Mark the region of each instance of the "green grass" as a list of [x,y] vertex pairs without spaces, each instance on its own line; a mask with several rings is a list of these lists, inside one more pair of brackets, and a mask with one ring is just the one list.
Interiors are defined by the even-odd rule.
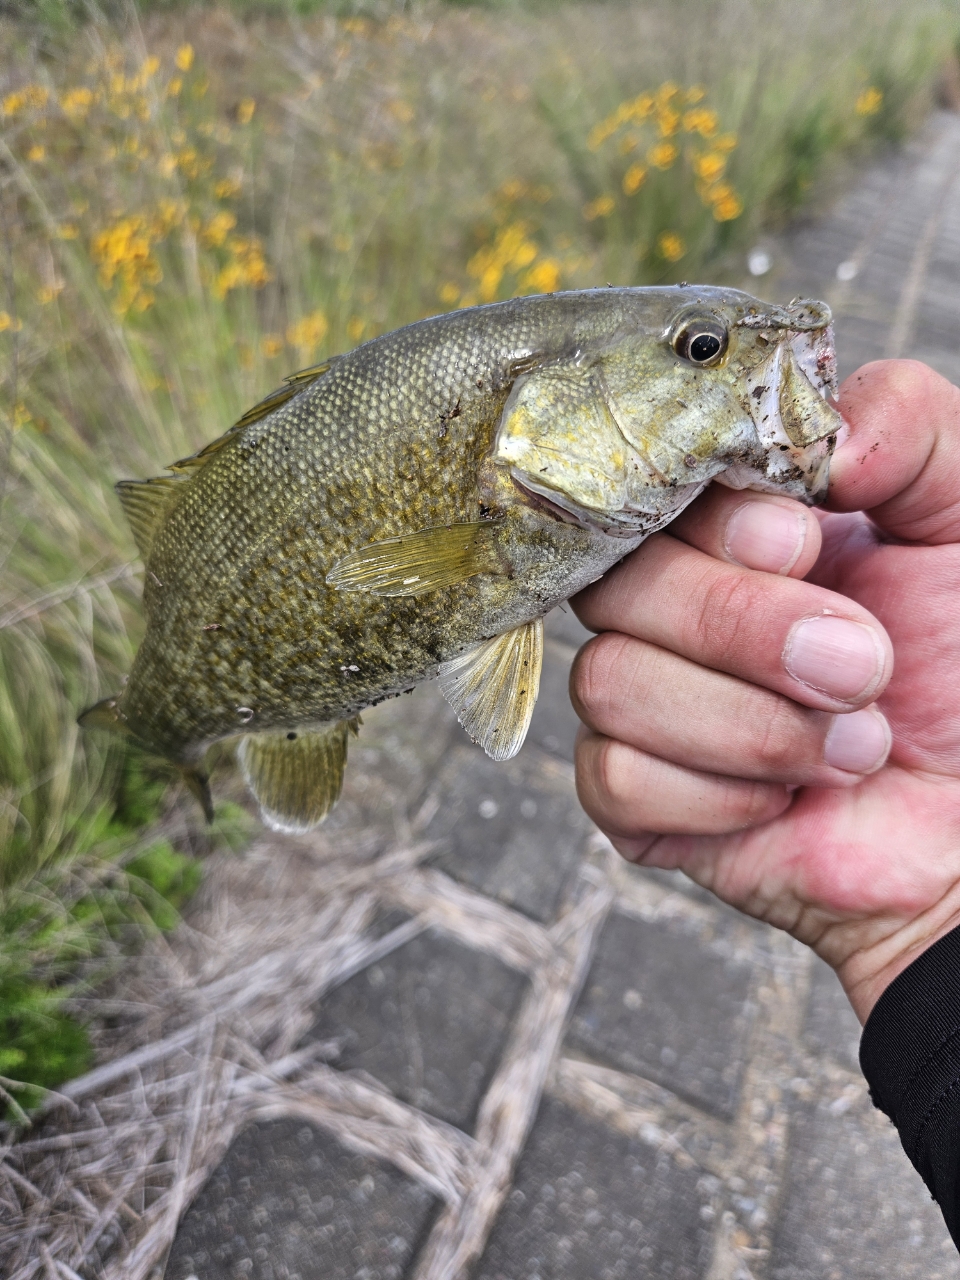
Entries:
[[[902,137],[924,117],[934,76],[957,37],[956,12],[937,0],[813,0],[801,7],[789,0],[653,0],[649,5],[351,6],[250,2],[219,10],[38,1],[17,20],[0,18],[0,741],[0,1066],[0,1076],[48,1086],[84,1067],[88,1042],[69,1017],[75,984],[91,984],[150,929],[171,927],[198,874],[192,856],[207,845],[167,774],[74,724],[78,709],[119,688],[141,633],[139,563],[112,487],[118,477],[150,475],[214,437],[293,368],[441,308],[550,288],[704,278],[737,282],[753,238],[809,203],[857,157]],[[661,143],[678,149],[662,168],[649,155]],[[228,812],[224,837],[236,838],[237,813]]]

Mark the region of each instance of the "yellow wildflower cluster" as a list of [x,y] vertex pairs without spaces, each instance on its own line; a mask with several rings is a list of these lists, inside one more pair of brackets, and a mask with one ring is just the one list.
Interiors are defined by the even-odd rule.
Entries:
[[628,124],[641,124],[649,121],[656,124],[660,137],[672,137],[682,127],[687,132],[698,132],[707,137],[718,128],[716,113],[705,108],[683,112],[683,108],[701,102],[705,95],[702,88],[695,86],[683,92],[675,83],[667,81],[653,93],[642,93],[635,98],[623,102],[604,120],[595,125],[588,136],[588,147],[595,152],[611,137]]
[[158,237],[152,222],[141,214],[118,219],[109,227],[94,236],[91,245],[91,255],[98,268],[99,281],[107,289],[119,285],[113,304],[116,312],[122,315],[131,310],[144,311],[154,302],[155,296],[152,287],[162,280],[162,270],[152,251]]
[[213,291],[216,298],[223,299],[229,291],[244,286],[259,288],[272,281],[273,277],[264,257],[261,241],[255,236],[246,237],[230,236],[224,244],[228,254],[228,260],[213,279]]
[[28,84],[21,89],[5,96],[0,102],[0,114],[5,118],[13,117],[31,110],[42,110],[47,104],[50,94],[47,88],[38,84]]
[[492,243],[483,246],[472,256],[467,265],[467,274],[477,282],[476,299],[470,294],[462,300],[466,304],[473,301],[489,302],[497,298],[506,274],[518,275],[513,293],[554,292],[559,287],[561,272],[560,262],[553,258],[542,258],[539,262],[540,248],[531,237],[531,226],[526,220],[517,220],[497,230]]
[[[743,210],[742,201],[731,185],[723,180],[729,155],[737,145],[736,134],[720,134],[720,119],[716,110],[704,104],[705,91],[697,85],[685,90],[669,80],[652,93],[643,93],[620,104],[613,113],[593,127],[587,139],[590,150],[597,151],[613,138],[618,138],[617,153],[630,161],[618,184],[626,197],[635,196],[647,181],[651,170],[666,171],[674,167],[683,154],[696,179],[698,196],[717,221],[727,221],[737,217]],[[588,221],[607,216],[615,209],[614,197],[604,193],[583,207],[583,216]],[[709,150],[699,150],[694,141],[698,137],[709,143]],[[630,159],[644,145],[643,159]],[[661,248],[661,255],[671,261],[676,259]]]
[[[96,175],[93,204],[112,209],[109,216],[92,214],[93,227],[82,227],[91,201],[73,201],[72,215],[80,221],[63,220],[48,237],[57,240],[86,240],[101,286],[110,293],[113,309],[122,316],[144,312],[154,304],[166,263],[159,247],[175,229],[200,250],[200,277],[218,299],[241,287],[260,288],[273,278],[259,237],[239,234],[236,214],[219,204],[238,195],[242,188],[242,169],[217,175],[215,142],[225,146],[234,136],[228,121],[208,111],[199,119],[176,99],[186,85],[194,102],[201,99],[207,87],[191,44],[178,47],[164,76],[161,58],[151,54],[132,63],[121,45],[110,47],[86,66],[86,83],[62,86],[54,96],[44,85],[30,84],[0,99],[0,118],[11,118],[42,110],[43,135],[25,138],[21,153],[26,163],[43,164],[65,153],[82,152]],[[131,195],[128,178],[139,171],[153,181],[166,179],[176,186],[169,199]],[[254,99],[243,99],[232,113],[240,123],[249,123],[256,109]],[[40,301],[51,301],[63,286],[50,284],[39,291]]]

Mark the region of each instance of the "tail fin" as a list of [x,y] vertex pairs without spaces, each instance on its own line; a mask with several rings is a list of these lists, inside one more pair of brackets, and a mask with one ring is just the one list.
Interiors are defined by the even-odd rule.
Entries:
[[[83,728],[109,731],[123,735],[139,746],[148,749],[134,737],[117,705],[117,697],[108,697],[98,702],[80,714],[77,721]],[[181,766],[181,772],[186,786],[199,802],[207,822],[212,823],[214,819],[214,811],[208,776],[199,766]]]
[[88,708],[78,716],[78,724],[84,728],[96,729],[109,731],[130,737],[130,731],[117,706],[118,697],[114,696],[103,699]]

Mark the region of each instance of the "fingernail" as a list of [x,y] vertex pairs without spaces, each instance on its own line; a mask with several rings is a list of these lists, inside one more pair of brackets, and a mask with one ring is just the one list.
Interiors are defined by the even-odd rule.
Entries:
[[734,559],[746,567],[785,575],[796,563],[803,549],[806,535],[806,513],[798,506],[794,509],[773,502],[749,501],[740,506],[729,519],[725,535],[725,548]]
[[889,726],[883,715],[871,707],[848,714],[836,716],[825,740],[823,755],[826,764],[852,773],[867,774],[879,768],[887,758],[891,744],[891,735]]
[[852,701],[864,696],[878,683],[884,671],[885,655],[880,636],[869,626],[827,615],[804,620],[795,625],[788,638],[783,655],[784,667],[793,677],[814,689],[841,700]]

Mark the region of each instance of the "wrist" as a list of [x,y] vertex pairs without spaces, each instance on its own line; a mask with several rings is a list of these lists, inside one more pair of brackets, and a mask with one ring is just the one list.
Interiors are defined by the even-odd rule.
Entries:
[[940,901],[920,915],[891,929],[882,936],[854,950],[842,963],[834,966],[846,994],[861,1023],[865,1024],[875,1004],[891,982],[932,945],[960,924],[960,884],[954,886]]

